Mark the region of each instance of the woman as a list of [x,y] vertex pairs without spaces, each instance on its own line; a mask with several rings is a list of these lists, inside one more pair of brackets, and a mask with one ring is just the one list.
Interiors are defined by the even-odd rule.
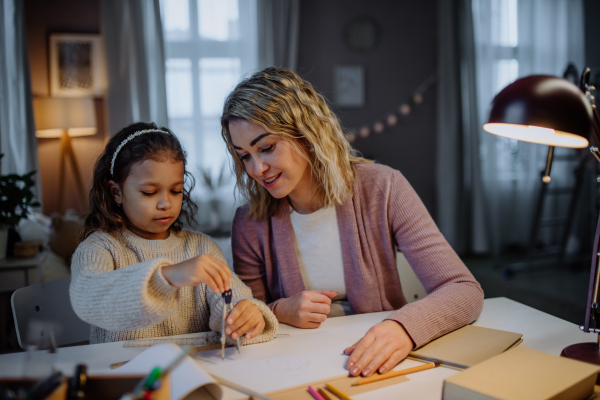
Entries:
[[[249,202],[238,209],[233,223],[232,242],[235,272],[252,290],[255,297],[268,303],[280,322],[304,328],[317,328],[328,316],[391,310],[397,310],[380,323],[372,327],[362,339],[344,352],[350,355],[346,365],[352,375],[371,376],[375,371],[386,372],[407,356],[410,351],[440,336],[474,321],[480,314],[483,303],[483,290],[440,233],[418,196],[400,172],[353,155],[337,119],[323,99],[309,84],[290,71],[268,67],[238,84],[226,100],[221,121],[223,137],[234,160],[238,188]],[[424,299],[408,305],[402,291],[395,263],[396,249],[403,252],[428,293]]]

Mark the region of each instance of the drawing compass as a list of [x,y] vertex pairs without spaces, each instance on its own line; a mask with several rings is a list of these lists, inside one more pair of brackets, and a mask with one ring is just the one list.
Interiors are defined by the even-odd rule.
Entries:
[[[231,304],[232,302],[232,290],[230,289],[222,292],[223,308],[222,325],[221,340],[220,338],[222,348],[221,352],[222,360],[224,360],[225,350],[226,336],[225,329],[226,323],[226,319],[227,315],[231,312],[233,308]],[[240,354],[240,341],[239,336],[236,340],[236,348]]]

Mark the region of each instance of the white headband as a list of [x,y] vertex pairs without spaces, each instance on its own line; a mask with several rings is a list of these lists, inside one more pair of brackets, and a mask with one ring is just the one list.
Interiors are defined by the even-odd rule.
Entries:
[[114,177],[114,166],[116,158],[121,149],[130,141],[136,137],[146,133],[153,132],[158,132],[162,133],[169,134],[169,132],[157,129],[147,129],[149,130],[144,130],[138,131],[130,135],[124,140],[121,143],[116,150],[112,158],[110,171],[112,176]]

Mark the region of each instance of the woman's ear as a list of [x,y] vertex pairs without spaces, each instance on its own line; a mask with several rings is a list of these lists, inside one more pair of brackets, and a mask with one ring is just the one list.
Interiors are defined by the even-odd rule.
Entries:
[[117,204],[120,205],[122,204],[122,192],[119,184],[118,184],[112,180],[109,180],[108,182],[110,193]]

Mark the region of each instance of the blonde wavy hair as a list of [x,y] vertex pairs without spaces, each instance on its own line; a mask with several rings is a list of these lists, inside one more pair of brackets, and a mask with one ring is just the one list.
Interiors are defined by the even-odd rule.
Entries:
[[229,123],[242,119],[259,125],[269,133],[279,135],[301,154],[310,165],[312,175],[319,184],[316,195],[315,202],[320,208],[343,203],[351,194],[355,179],[353,164],[371,162],[361,157],[354,156],[350,145],[340,126],[338,119],[328,106],[324,98],[313,89],[312,85],[291,71],[270,67],[254,74],[250,77],[241,81],[226,98],[221,119],[222,134],[233,160],[233,168],[236,174],[238,191],[249,201],[251,218],[264,219],[274,215],[280,200],[273,197],[266,189],[247,174],[243,161],[239,159],[233,145],[229,128]]

